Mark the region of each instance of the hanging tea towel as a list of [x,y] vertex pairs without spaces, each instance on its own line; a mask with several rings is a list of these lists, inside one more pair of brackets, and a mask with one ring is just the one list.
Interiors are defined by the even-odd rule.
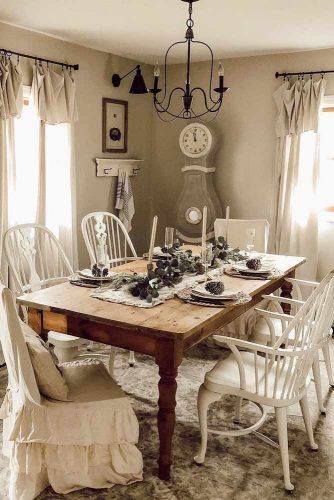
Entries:
[[131,222],[134,215],[135,214],[134,201],[131,183],[129,174],[126,170],[119,169],[117,187],[115,208],[119,210],[119,218],[123,223],[127,231],[130,232],[132,228]]

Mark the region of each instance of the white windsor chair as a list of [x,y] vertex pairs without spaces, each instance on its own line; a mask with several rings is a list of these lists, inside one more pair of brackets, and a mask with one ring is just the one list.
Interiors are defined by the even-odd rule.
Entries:
[[[258,321],[254,328],[254,338],[261,338],[261,343],[265,343],[268,345],[273,345],[282,333],[288,322],[292,320],[293,316],[284,314],[281,303],[285,303],[291,305],[295,314],[305,302],[303,298],[302,288],[306,288],[313,291],[319,286],[318,282],[309,281],[292,278],[287,278],[286,281],[290,282],[293,286],[293,291],[296,295],[296,299],[285,298],[272,295],[263,295],[262,298],[272,304],[277,308],[275,312],[262,309],[263,308],[254,308],[260,317],[260,321]],[[329,343],[331,336],[331,324],[329,329],[322,332],[322,341],[319,345],[319,349],[315,356],[312,367],[319,409],[322,414],[327,414],[323,402],[321,377],[320,372],[320,362],[319,353],[322,351],[328,378],[330,387],[334,388],[334,379],[330,354]],[[294,336],[294,331],[292,331],[290,336]],[[263,317],[264,322],[260,322]]]
[[[94,212],[86,215],[82,220],[81,226],[84,240],[90,259],[91,265],[97,263],[99,248],[103,254],[105,247],[107,251],[106,259],[109,263],[110,267],[115,267],[136,259],[138,258],[134,247],[130,237],[124,225],[118,217],[109,212]],[[129,359],[129,365],[134,367],[135,361],[134,352],[130,350]],[[111,352],[115,351],[112,347]]]
[[[41,225],[30,223],[14,226],[8,230],[4,236],[4,247],[7,260],[14,279],[17,294],[20,295],[52,286],[67,281],[68,277],[73,274],[73,270],[59,241],[49,229]],[[89,345],[88,340],[54,331],[48,331],[48,342],[54,346],[54,351],[60,363],[71,361],[76,357],[95,357],[108,358],[109,372],[113,375],[114,356],[113,352],[108,356],[102,354],[84,353],[79,354],[79,347]],[[26,309],[22,308],[26,320]]]
[[[44,226],[37,224],[28,223],[14,226],[8,229],[4,236],[4,246],[6,258],[15,283],[16,291],[18,295],[35,291],[55,285],[64,282],[73,272],[72,268],[59,242],[52,232]],[[48,342],[54,346],[54,350],[59,362],[71,361],[78,353],[78,348],[88,343],[86,340],[74,336],[63,334],[58,332],[50,331],[48,334]],[[26,311],[23,307],[23,312],[26,317]]]
[[[287,408],[296,403],[300,404],[311,449],[316,450],[318,447],[314,440],[307,396],[307,391],[310,381],[309,372],[322,341],[323,332],[329,330],[334,318],[334,270],[319,285],[291,320],[273,346],[266,346],[238,339],[216,335],[214,340],[222,346],[227,346],[232,352],[227,359],[218,361],[214,368],[205,375],[205,379],[199,390],[198,399],[198,411],[201,434],[201,446],[198,454],[194,459],[199,466],[205,461],[208,431],[223,436],[236,436],[256,432],[266,419],[266,406],[271,406],[275,408],[278,431],[279,444],[284,476],[284,483],[286,491],[292,491],[294,487],[290,479],[287,424]],[[211,430],[207,428],[207,412],[210,404],[221,399],[222,395],[234,395],[240,400],[245,399],[253,402],[260,408],[262,415],[258,421],[248,428],[226,431]],[[294,329],[294,336],[290,335]]]

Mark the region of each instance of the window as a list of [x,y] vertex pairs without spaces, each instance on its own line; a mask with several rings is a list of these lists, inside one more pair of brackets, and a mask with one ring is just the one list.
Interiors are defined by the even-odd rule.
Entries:
[[9,221],[11,225],[38,221],[38,210],[42,210],[46,226],[59,238],[64,230],[71,228],[71,163],[70,128],[68,124],[52,125],[42,125],[37,115],[31,99],[29,87],[24,87],[24,104],[21,117],[13,119],[14,135],[14,145],[9,145],[15,152],[13,164],[9,166],[10,177],[9,184]]

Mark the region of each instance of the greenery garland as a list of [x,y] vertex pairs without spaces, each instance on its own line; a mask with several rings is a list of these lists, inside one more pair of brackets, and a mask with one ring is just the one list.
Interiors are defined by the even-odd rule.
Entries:
[[[172,287],[181,282],[184,274],[189,274],[200,275],[205,273],[205,269],[201,261],[201,257],[193,254],[192,250],[180,250],[180,245],[176,243],[170,248],[162,247],[162,253],[166,255],[157,260],[155,269],[149,270],[147,274],[129,273],[120,273],[114,277],[111,286],[112,289],[116,290],[128,285],[128,289],[132,295],[150,303],[155,299],[159,297],[159,289],[166,287]],[[247,259],[238,248],[231,249],[223,237],[219,237],[213,244],[213,258],[211,267],[219,267],[224,263],[240,261]]]

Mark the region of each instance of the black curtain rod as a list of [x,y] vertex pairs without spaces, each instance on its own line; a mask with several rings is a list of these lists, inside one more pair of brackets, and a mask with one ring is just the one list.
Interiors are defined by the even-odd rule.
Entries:
[[275,75],[276,79],[280,77],[284,77],[285,78],[291,76],[296,76],[313,75],[318,74],[323,75],[329,73],[334,73],[334,70],[324,70],[322,71],[313,71],[293,72],[286,72],[282,73],[276,72]]
[[79,66],[78,64],[74,64],[74,65],[51,60],[22,53],[2,48],[1,50],[0,48],[0,54],[9,57],[12,55],[16,55],[19,57],[21,57],[34,60],[37,62],[44,62],[68,68],[72,68],[74,70],[79,70]]

